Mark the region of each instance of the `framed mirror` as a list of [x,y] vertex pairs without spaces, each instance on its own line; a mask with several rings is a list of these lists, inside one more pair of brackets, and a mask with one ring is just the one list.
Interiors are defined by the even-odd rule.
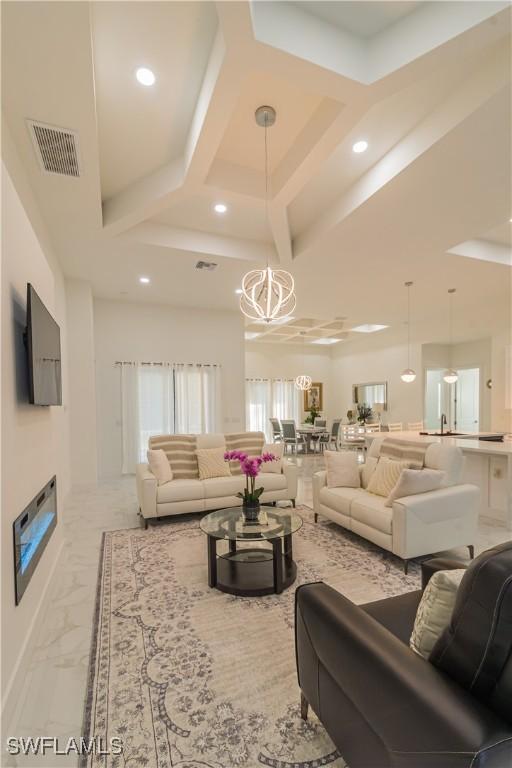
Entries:
[[380,405],[382,410],[387,410],[387,382],[372,382],[368,383],[353,384],[353,401],[356,405],[365,403],[366,404],[373,408]]

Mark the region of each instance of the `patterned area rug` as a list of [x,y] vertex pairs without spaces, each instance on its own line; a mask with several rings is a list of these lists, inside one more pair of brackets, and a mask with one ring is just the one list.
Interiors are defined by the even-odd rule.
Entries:
[[359,604],[419,588],[419,567],[411,563],[409,576],[403,576],[401,561],[328,521],[313,524],[311,510],[302,506],[303,527],[294,537],[294,556],[298,570],[297,582],[282,594],[256,598],[237,598],[207,587],[206,537],[199,529],[197,520],[161,524],[146,531],[135,529],[105,533],[98,589],[97,618],[94,635],[85,719],[84,736],[101,737],[104,743],[116,735],[123,741],[123,756],[89,757],[83,765],[92,766],[168,768],[226,768],[268,766],[279,768],[312,768],[325,765],[341,768],[346,765],[312,712],[307,722],[300,720],[294,649],[294,592],[297,584],[323,580]]

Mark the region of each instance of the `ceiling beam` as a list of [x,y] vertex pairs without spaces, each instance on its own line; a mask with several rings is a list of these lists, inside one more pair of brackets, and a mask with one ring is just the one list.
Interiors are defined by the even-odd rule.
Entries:
[[488,63],[485,68],[480,69],[469,78],[452,93],[447,100],[435,109],[413,130],[366,173],[343,195],[327,209],[320,219],[295,238],[293,246],[295,258],[316,246],[357,209],[382,189],[451,131],[488,101],[501,90],[509,88],[509,74],[507,50],[503,47]]
[[123,235],[124,238],[149,245],[157,246],[178,251],[187,251],[210,257],[234,259],[245,261],[269,262],[276,263],[277,257],[275,249],[270,245],[246,239],[223,236],[202,231],[176,227],[172,227],[154,222],[144,222],[132,228]]

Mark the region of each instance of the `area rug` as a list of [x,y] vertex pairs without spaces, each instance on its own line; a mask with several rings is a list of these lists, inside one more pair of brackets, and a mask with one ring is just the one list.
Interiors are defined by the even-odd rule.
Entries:
[[314,768],[325,765],[342,768],[346,765],[313,712],[305,723],[300,717],[293,633],[295,587],[306,582],[323,580],[359,604],[419,588],[418,566],[411,564],[409,576],[403,574],[401,561],[330,522],[313,523],[311,509],[298,509],[305,522],[294,538],[294,556],[298,570],[296,583],[282,594],[255,598],[234,597],[208,587],[206,537],[199,529],[198,521],[170,522],[145,530],[135,529],[105,533],[99,578],[97,608],[86,705],[84,736],[99,738],[104,746],[113,736],[122,739],[123,755],[88,756],[82,763],[88,767],[211,768],[253,768],[270,765],[274,768]]

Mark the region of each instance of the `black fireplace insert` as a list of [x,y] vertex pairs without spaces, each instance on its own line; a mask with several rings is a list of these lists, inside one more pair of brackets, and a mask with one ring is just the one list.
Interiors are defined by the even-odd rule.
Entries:
[[36,496],[13,523],[14,558],[15,578],[15,595],[16,605],[18,605],[27,587],[45,548],[57,524],[57,507],[56,478],[55,475]]

